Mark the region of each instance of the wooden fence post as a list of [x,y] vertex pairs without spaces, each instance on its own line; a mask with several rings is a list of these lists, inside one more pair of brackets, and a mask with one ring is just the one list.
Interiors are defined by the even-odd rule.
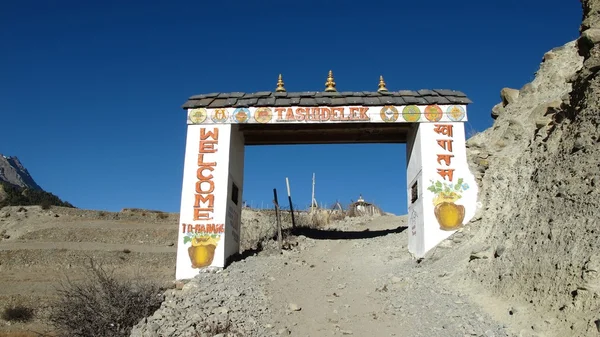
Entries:
[[281,225],[280,210],[278,202],[277,192],[276,189],[273,189],[274,197],[273,204],[274,202],[275,208],[277,227],[277,233],[278,247],[281,254],[282,248],[282,230]]
[[292,228],[295,228],[295,219],[294,210],[292,202],[291,193],[290,188],[289,181],[288,177],[286,177],[286,181],[289,204],[292,218]]

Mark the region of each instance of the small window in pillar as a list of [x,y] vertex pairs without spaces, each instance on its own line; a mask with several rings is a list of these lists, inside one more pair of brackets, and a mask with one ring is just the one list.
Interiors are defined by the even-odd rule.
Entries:
[[232,193],[231,198],[235,205],[238,205],[239,193],[239,189],[235,183],[233,183],[232,188]]
[[418,179],[411,187],[411,204],[412,204],[417,201],[418,197]]

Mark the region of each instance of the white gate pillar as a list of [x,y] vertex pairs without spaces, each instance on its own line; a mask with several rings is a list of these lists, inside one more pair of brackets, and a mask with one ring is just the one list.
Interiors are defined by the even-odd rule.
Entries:
[[414,126],[407,142],[407,187],[409,252],[418,258],[423,257],[426,253],[469,221],[475,215],[477,198],[477,185],[474,177],[469,170],[466,155],[464,124],[460,122],[440,122],[436,123],[419,123]]
[[198,274],[199,269],[209,267],[224,267],[229,256],[239,252],[244,158],[244,138],[237,125],[227,124],[217,125],[188,125],[184,165],[180,218],[178,231],[176,279],[188,279]]

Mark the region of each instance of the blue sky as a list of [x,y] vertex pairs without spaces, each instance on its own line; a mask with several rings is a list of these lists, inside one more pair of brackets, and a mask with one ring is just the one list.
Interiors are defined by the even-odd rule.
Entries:
[[[333,70],[338,91],[376,91],[379,74],[384,76],[389,90],[446,88],[463,91],[475,102],[467,108],[470,121],[466,130],[481,131],[491,126],[490,110],[499,100],[499,90],[504,87],[520,88],[532,79],[544,53],[577,37],[581,14],[580,2],[551,0],[475,1],[320,1],[143,1],[3,1],[0,7],[0,111],[2,126],[0,153],[18,156],[40,186],[80,208],[117,211],[128,206],[179,212],[186,124],[185,112],[180,107],[190,95],[212,92],[250,92],[274,90],[278,73],[283,73],[287,91],[322,90],[329,69]],[[303,207],[310,203],[312,172],[317,174],[316,200],[324,204],[355,201],[360,193],[386,210],[398,214],[406,212],[405,145],[336,145],[246,147],[244,199],[258,206],[270,204],[273,187],[285,196],[285,176],[290,178],[294,202]]]

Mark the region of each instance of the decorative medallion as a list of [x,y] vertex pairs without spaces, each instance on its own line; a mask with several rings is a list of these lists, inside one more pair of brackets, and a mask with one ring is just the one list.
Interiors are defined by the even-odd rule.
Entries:
[[450,120],[456,122],[460,121],[464,118],[466,114],[465,110],[462,106],[456,105],[452,105],[447,108],[446,114]]
[[396,107],[392,106],[385,106],[381,109],[380,113],[381,119],[385,122],[396,122],[399,116],[399,113]]
[[226,121],[228,117],[228,114],[226,109],[215,109],[212,116],[212,120],[216,123],[222,123]]
[[206,120],[207,116],[207,112],[206,109],[202,108],[197,108],[199,109],[192,109],[189,113],[189,120],[194,124],[198,124],[202,123]]
[[437,105],[428,105],[425,109],[425,117],[428,121],[433,122],[437,122],[442,119],[443,114],[442,109]]
[[415,105],[409,105],[404,108],[402,112],[402,115],[405,121],[410,122],[418,122],[420,118],[421,114],[420,109]]
[[249,110],[246,108],[239,108],[235,109],[231,117],[234,122],[241,123],[245,123],[248,121],[250,114]]
[[257,122],[262,123],[267,123],[271,121],[272,117],[272,112],[270,108],[264,107],[263,107],[256,109],[256,110],[254,114],[254,118]]

